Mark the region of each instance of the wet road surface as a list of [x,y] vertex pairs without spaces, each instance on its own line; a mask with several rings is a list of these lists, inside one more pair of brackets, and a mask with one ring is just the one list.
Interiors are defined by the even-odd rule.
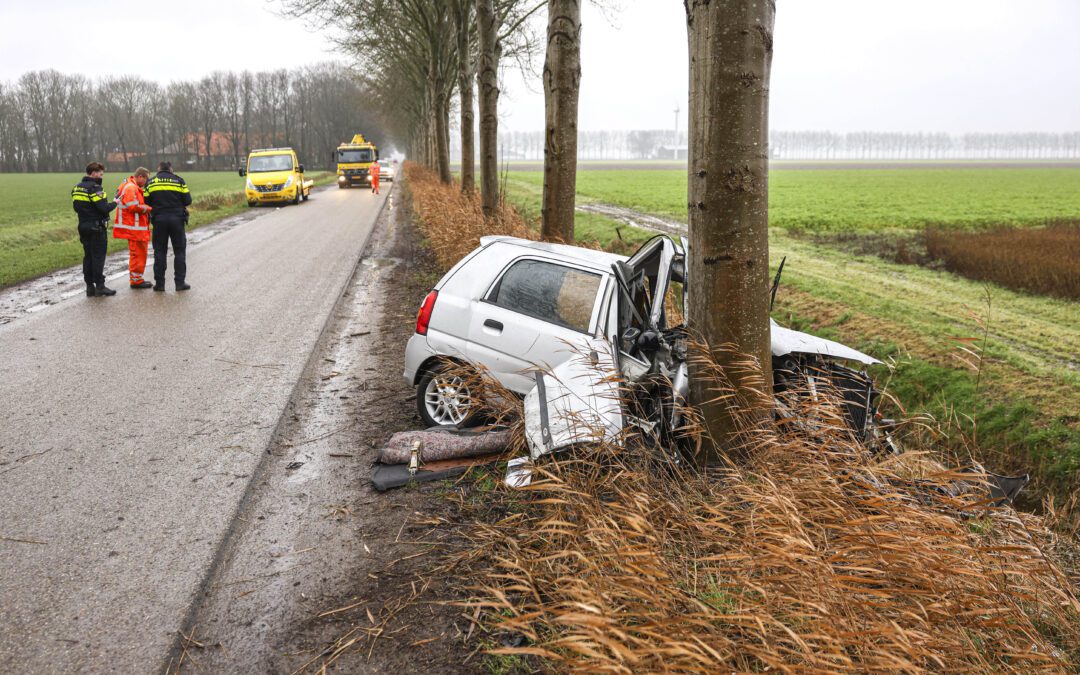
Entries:
[[333,308],[346,287],[385,199],[360,190],[323,190],[303,205],[271,211],[188,250],[189,293],[161,292],[120,290],[114,298],[71,297],[0,325],[0,503],[4,514],[0,522],[0,670],[7,672],[146,672],[163,668],[234,523],[252,479],[281,429],[281,421]]

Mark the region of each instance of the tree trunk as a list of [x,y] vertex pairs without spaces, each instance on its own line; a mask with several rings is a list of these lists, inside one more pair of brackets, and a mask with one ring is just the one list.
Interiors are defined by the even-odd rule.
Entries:
[[543,75],[545,106],[544,180],[541,213],[541,238],[547,241],[573,242],[576,186],[578,100],[581,74],[580,59],[580,0],[549,0],[548,9],[547,49]]
[[462,192],[470,196],[475,190],[475,152],[474,129],[475,122],[474,107],[474,76],[471,44],[472,20],[471,1],[465,0],[459,6],[459,13],[457,17],[457,44],[459,63],[458,85],[460,98],[461,185]]
[[[773,0],[684,0],[688,26],[690,63],[689,104],[689,228],[690,328],[706,340],[738,399],[753,406],[750,419],[765,420],[771,412],[759,404],[762,393],[772,394],[769,304],[767,183],[768,175],[768,93],[772,52],[775,5]],[[739,426],[729,399],[717,401],[716,383],[702,373],[691,373],[691,403],[698,405],[713,443],[704,460],[716,459],[711,453],[733,450]],[[744,365],[748,356],[760,365],[759,392]]]
[[435,117],[435,132],[437,168],[441,181],[446,184],[452,183],[452,174],[450,169],[449,148],[449,98],[438,92],[436,96]]
[[482,208],[485,217],[492,218],[496,216],[499,199],[497,146],[498,142],[498,124],[497,109],[499,93],[497,75],[499,54],[496,31],[496,20],[492,0],[477,0],[477,13],[479,44],[478,76],[479,82],[479,135]]

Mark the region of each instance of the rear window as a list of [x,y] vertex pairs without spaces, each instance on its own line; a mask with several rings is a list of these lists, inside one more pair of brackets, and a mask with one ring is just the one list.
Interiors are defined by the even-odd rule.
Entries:
[[601,280],[600,275],[557,264],[535,260],[522,260],[513,264],[506,272],[488,297],[489,301],[504,308],[582,332],[588,331],[594,303]]

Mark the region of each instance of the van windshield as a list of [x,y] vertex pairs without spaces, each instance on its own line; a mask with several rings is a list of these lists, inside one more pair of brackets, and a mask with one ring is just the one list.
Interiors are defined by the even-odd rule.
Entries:
[[290,171],[294,168],[291,155],[282,154],[280,155],[269,155],[253,156],[249,158],[249,163],[248,172],[251,173],[281,171]]
[[338,163],[370,163],[372,160],[372,151],[369,149],[357,149],[353,150],[338,150]]

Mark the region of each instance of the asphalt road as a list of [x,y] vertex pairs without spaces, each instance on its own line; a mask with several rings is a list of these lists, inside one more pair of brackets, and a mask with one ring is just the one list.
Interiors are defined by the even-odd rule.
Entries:
[[333,307],[349,279],[385,199],[361,190],[322,190],[303,205],[271,211],[188,251],[189,293],[161,292],[120,290],[114,298],[75,297],[0,327],[0,649],[0,672],[144,672],[161,669],[224,540]]

